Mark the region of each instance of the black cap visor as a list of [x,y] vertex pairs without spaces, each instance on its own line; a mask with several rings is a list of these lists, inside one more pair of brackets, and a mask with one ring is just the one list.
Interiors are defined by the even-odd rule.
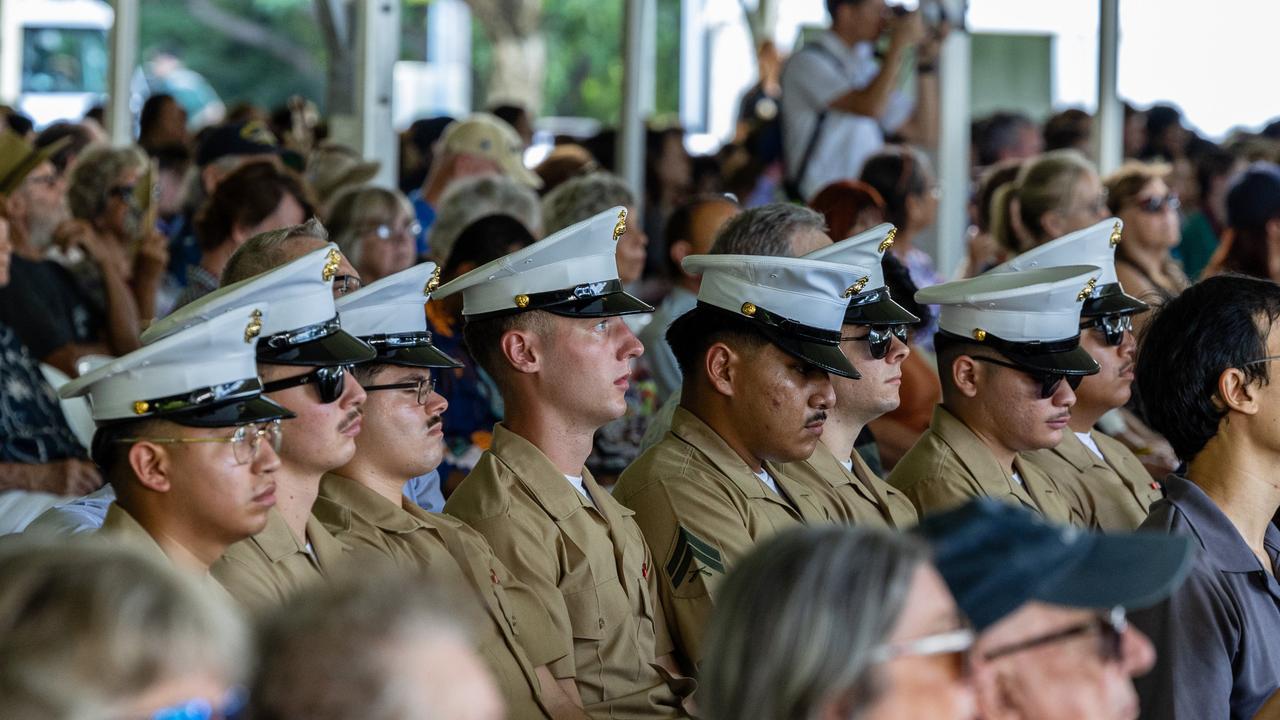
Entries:
[[421,333],[410,336],[395,336],[383,335],[362,337],[361,339],[373,347],[377,354],[373,361],[403,366],[434,368],[462,368],[462,363],[443,352],[430,343],[430,333]]
[[[370,345],[341,329],[335,323],[323,332],[316,332],[314,336],[300,334],[312,332],[318,326],[259,339],[257,350],[257,360],[262,363],[322,367],[362,363],[374,359],[377,353]],[[298,340],[298,336],[309,339]]]
[[653,312],[654,307],[623,291],[619,291],[594,297],[575,299],[540,308],[557,315],[587,318],[608,317]]
[[759,330],[779,347],[789,354],[825,371],[847,378],[858,379],[862,377],[840,349],[840,331],[828,331],[795,322],[757,306],[749,319],[755,321]]
[[1085,550],[1078,555],[1073,563],[1064,563],[1053,577],[1035,590],[1033,598],[1047,603],[1071,607],[1104,609],[1118,606],[1133,610],[1149,607],[1165,599],[1179,586],[1191,569],[1194,559],[1194,546],[1191,538],[1186,536],[1139,532],[1113,535],[1091,533]]
[[846,308],[844,324],[872,325],[897,325],[918,323],[920,318],[909,312],[891,298],[888,288],[883,287],[874,291],[855,295]]
[[171,414],[155,416],[156,418],[171,421],[181,425],[196,427],[234,427],[247,424],[292,418],[296,415],[284,407],[264,397],[256,397],[194,408]]
[[1092,295],[1083,302],[1081,317],[1097,317],[1109,315],[1124,315],[1141,313],[1149,310],[1150,306],[1144,302],[1123,292],[1118,283],[1112,283],[1101,287]]
[[1100,369],[1098,363],[1080,346],[1078,335],[1060,340],[1044,342],[1019,342],[1004,340],[988,333],[982,341],[941,331],[944,335],[969,345],[990,348],[1005,356],[1010,362],[1029,371],[1046,374],[1081,376],[1096,374]]

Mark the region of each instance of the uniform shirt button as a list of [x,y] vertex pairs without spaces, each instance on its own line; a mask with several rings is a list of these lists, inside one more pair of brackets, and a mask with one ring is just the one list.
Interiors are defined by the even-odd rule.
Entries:
[[605,622],[603,618],[599,618],[599,628],[604,630],[605,626]]

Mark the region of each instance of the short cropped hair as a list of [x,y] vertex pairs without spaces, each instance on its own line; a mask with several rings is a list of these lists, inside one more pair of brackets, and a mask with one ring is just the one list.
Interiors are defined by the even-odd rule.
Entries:
[[712,345],[723,342],[745,351],[755,351],[770,341],[754,326],[753,322],[733,313],[705,305],[699,305],[675,319],[667,330],[665,337],[681,371],[686,388],[702,381],[701,367],[703,358]]
[[313,238],[324,242],[328,242],[328,232],[320,221],[314,217],[301,224],[261,233],[249,239],[236,250],[228,261],[221,278],[220,285],[225,286],[263,273],[296,259],[297,255],[291,250],[292,243],[299,238]]
[[1220,375],[1229,368],[1240,368],[1250,383],[1268,384],[1270,363],[1252,362],[1267,356],[1267,340],[1280,314],[1280,285],[1268,280],[1230,274],[1210,277],[1188,288],[1156,311],[1140,340],[1135,372],[1135,382],[1143,409],[1151,426],[1168,440],[1181,460],[1190,462],[1218,432],[1227,411],[1216,391]]
[[500,389],[505,390],[511,369],[501,348],[501,339],[506,333],[516,330],[533,332],[544,337],[549,335],[552,314],[541,310],[534,310],[478,320],[467,319],[463,327],[463,338],[466,349],[479,367],[489,374]]
[[793,239],[797,233],[807,230],[825,233],[826,227],[824,216],[813,210],[788,203],[771,203],[746,210],[727,221],[720,231],[711,250],[711,254],[734,254],[789,257],[794,256]]

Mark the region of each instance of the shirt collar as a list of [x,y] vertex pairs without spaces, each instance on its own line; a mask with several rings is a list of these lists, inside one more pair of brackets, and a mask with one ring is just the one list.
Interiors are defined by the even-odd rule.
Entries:
[[320,495],[331,500],[384,531],[398,533],[412,532],[421,528],[421,524],[401,506],[396,506],[373,490],[350,478],[331,472],[322,477],[320,488]]
[[[1241,573],[1257,572],[1262,569],[1256,556],[1230,520],[1199,486],[1182,476],[1171,473],[1164,482],[1165,497],[1186,519],[1192,531],[1205,549],[1204,558],[1222,572]],[[1280,549],[1280,533],[1274,525],[1268,524],[1264,539],[1264,544],[1273,564]]]
[[[517,479],[543,508],[556,520],[563,520],[587,505],[588,501],[570,484],[563,473],[555,467],[542,451],[523,437],[509,430],[501,423],[496,423],[494,429],[490,452],[511,470]],[[584,485],[591,476],[584,466],[583,471]],[[589,486],[595,483],[593,477]]]

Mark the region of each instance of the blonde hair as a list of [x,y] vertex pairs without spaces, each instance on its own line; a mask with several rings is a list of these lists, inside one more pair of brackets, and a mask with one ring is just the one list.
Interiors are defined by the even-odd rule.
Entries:
[[1047,212],[1068,210],[1072,202],[1074,189],[1080,178],[1095,172],[1091,163],[1076,150],[1062,149],[1045,153],[1024,163],[1015,180],[998,189],[992,199],[992,234],[1001,246],[1017,254],[1039,242],[1049,239],[1041,223],[1042,216]]
[[393,222],[397,210],[404,213],[411,221],[415,220],[415,213],[408,199],[399,191],[376,186],[367,185],[344,190],[334,199],[327,221],[327,227],[331,241],[335,242],[349,261],[358,266],[361,262],[362,235],[368,231],[370,225]]
[[1107,204],[1111,214],[1116,215],[1148,185],[1155,180],[1166,178],[1173,168],[1165,163],[1153,163],[1131,160],[1109,175],[1102,181],[1107,191]]

